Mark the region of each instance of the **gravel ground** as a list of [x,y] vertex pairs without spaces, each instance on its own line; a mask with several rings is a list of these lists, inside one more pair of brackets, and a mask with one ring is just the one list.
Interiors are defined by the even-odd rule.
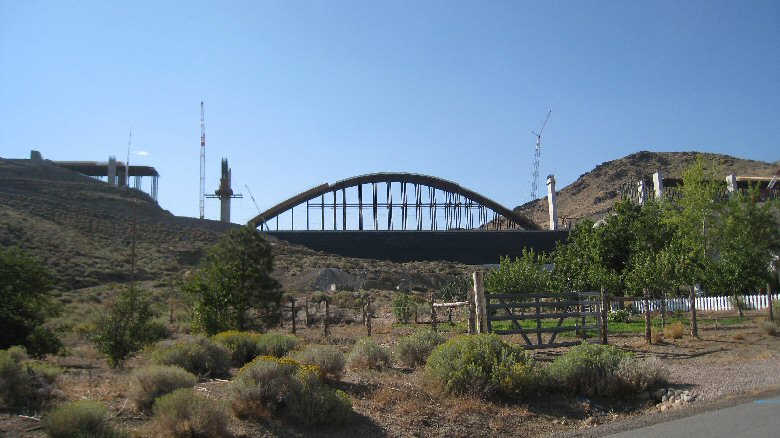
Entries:
[[712,400],[742,392],[765,388],[771,386],[780,385],[780,361],[774,358],[739,364],[728,365],[718,364],[707,365],[699,364],[692,365],[682,364],[677,364],[669,367],[672,385],[691,386],[698,398],[703,401]]

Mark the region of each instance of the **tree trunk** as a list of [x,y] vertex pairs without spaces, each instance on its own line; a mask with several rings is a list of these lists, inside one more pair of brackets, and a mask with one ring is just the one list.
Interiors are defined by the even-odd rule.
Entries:
[[649,291],[646,287],[643,291],[643,300],[645,307],[644,315],[645,323],[645,339],[648,344],[652,344],[651,327],[650,299]]
[[689,298],[690,302],[691,324],[691,336],[695,338],[699,338],[696,311],[696,302],[695,289],[691,285]]
[[769,320],[773,322],[774,322],[773,305],[772,301],[771,284],[767,282],[766,293],[767,293],[768,307]]
[[743,311],[743,303],[739,301],[738,293],[734,292],[733,298],[734,300],[734,304],[738,311],[738,315],[741,319],[744,316]]
[[601,327],[601,343],[607,346],[608,340],[607,334],[608,330],[607,322],[608,320],[609,299],[605,289],[603,287],[601,290],[601,319],[600,323]]

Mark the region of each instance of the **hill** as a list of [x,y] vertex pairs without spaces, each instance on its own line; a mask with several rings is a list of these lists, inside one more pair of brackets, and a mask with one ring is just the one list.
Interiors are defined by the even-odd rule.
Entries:
[[[223,231],[239,225],[176,216],[163,209],[146,194],[137,190],[117,187],[53,165],[46,161],[0,159],[0,245],[20,247],[33,253],[53,275],[56,287],[64,290],[88,287],[113,282],[127,282],[130,278],[132,236],[135,227],[136,252],[136,280],[168,281],[180,278],[181,274],[196,265],[208,247],[216,242]],[[426,290],[467,271],[467,267],[450,263],[396,263],[331,256],[271,238],[276,254],[276,275],[287,290],[308,290],[327,288],[334,284],[341,289],[365,288]]]
[[[683,171],[695,163],[696,155],[701,155],[706,168],[715,170],[724,177],[730,173],[740,176],[753,176],[772,177],[780,168],[779,162],[769,163],[737,158],[727,155],[691,152],[652,152],[642,151],[615,160],[604,162],[581,176],[571,184],[558,191],[558,216],[566,225],[588,218],[595,220],[606,214],[621,197],[624,189],[635,190],[638,182],[643,179],[648,182],[652,182],[652,174],[660,170],[664,177],[680,178]],[[549,222],[547,198],[544,197],[514,208],[544,229],[549,229]]]

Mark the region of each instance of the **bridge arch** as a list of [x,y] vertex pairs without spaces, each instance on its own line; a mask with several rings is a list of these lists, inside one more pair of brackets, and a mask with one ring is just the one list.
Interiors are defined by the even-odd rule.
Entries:
[[[295,227],[295,208],[306,207],[306,230],[431,230],[474,229],[518,229],[535,230],[539,227],[523,216],[480,194],[447,180],[431,176],[411,173],[388,172],[362,175],[345,179],[332,184],[325,183],[298,194],[266,210],[249,221],[249,225],[270,230],[275,221],[278,230],[279,216],[289,212],[291,217],[291,228]],[[369,189],[368,200],[364,197],[363,189],[367,185]],[[399,202],[393,202],[394,191]],[[378,188],[384,184],[384,191]],[[313,219],[315,227],[310,226]]]

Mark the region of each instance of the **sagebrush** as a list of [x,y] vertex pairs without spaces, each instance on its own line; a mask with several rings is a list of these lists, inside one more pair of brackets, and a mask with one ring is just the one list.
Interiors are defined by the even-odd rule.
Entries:
[[400,338],[397,343],[397,354],[401,363],[410,366],[417,366],[424,365],[428,357],[435,347],[445,342],[444,337],[440,334],[431,330],[423,330]]
[[178,366],[198,376],[223,377],[227,376],[231,367],[231,353],[227,348],[207,338],[197,337],[191,340],[165,341],[159,343],[149,350],[147,356],[152,363],[160,365],[173,365]]
[[300,351],[294,352],[291,357],[302,364],[317,366],[322,373],[324,377],[334,380],[340,379],[343,374],[346,360],[344,354],[337,346],[327,345],[310,345]]
[[197,377],[193,374],[177,366],[152,365],[135,370],[131,373],[130,378],[129,397],[136,405],[139,409],[146,410],[150,409],[157,398],[180,388],[188,388],[194,386],[197,382]]
[[307,426],[322,424],[337,424],[347,422],[352,414],[351,404],[347,395],[341,391],[335,390],[323,382],[319,369],[314,366],[301,364],[289,358],[277,358],[269,356],[261,356],[244,366],[231,384],[233,395],[232,410],[237,417],[250,420],[259,420],[278,419]]
[[130,436],[125,432],[112,426],[107,419],[107,409],[102,403],[91,400],[81,400],[63,404],[57,407],[44,417],[43,422],[44,430],[49,438],[124,438]]
[[515,397],[523,395],[534,387],[534,364],[529,355],[520,347],[509,344],[495,334],[462,335],[445,342],[434,349],[428,358],[425,367],[425,376],[431,383],[441,387],[449,392],[457,394],[471,394],[485,397],[500,396]]
[[202,396],[192,389],[188,388],[181,388],[159,398],[154,406],[154,428],[159,436],[178,438],[227,438],[233,436],[228,427],[229,415],[227,407],[219,401]]
[[365,338],[358,341],[353,347],[347,359],[347,366],[352,369],[381,369],[391,366],[391,357],[389,351],[375,342],[372,338]]

